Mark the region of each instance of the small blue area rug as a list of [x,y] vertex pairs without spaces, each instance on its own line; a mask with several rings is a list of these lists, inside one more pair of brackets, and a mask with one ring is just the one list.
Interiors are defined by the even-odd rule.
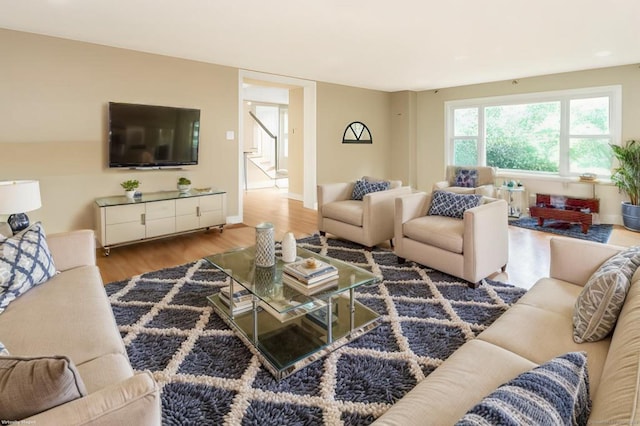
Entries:
[[150,370],[162,388],[163,425],[369,425],[428,375],[460,346],[475,337],[503,313],[525,293],[524,289],[489,280],[476,289],[471,289],[458,279],[410,262],[399,265],[396,256],[388,250],[376,249],[369,252],[354,243],[314,236],[298,241],[300,245],[318,253],[350,262],[382,276],[382,283],[358,289],[356,299],[382,315],[382,323],[375,329],[279,382],[261,365],[258,359],[225,324],[208,304],[206,297],[219,291],[226,283],[225,275],[202,260],[108,284],[106,288],[116,320],[133,367],[137,371]]
[[592,241],[603,243],[607,243],[610,237],[614,225],[607,224],[593,225],[589,227],[588,233],[583,233],[580,224],[574,223],[570,224],[553,220],[546,219],[543,227],[539,226],[536,218],[528,217],[523,217],[515,220],[509,221],[509,224],[514,226],[561,235],[569,237]]

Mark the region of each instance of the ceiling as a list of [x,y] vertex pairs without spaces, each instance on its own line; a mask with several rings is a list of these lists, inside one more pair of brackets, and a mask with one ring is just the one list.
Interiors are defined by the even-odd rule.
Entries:
[[249,70],[386,91],[434,89],[562,72],[640,63],[640,0],[399,0],[391,2],[387,0],[270,0],[0,0],[0,27],[230,66]]

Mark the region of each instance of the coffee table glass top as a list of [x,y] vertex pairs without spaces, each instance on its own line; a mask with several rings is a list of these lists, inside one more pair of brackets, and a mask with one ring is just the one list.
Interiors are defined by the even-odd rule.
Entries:
[[272,267],[257,267],[254,263],[255,247],[247,247],[205,257],[207,261],[225,273],[253,294],[279,312],[283,313],[319,299],[326,300],[327,298],[360,286],[376,282],[381,278],[368,271],[339,260],[324,256],[297,246],[297,256],[302,259],[313,257],[334,265],[338,270],[339,275],[335,285],[317,292],[311,295],[305,295],[286,285],[282,285],[282,294],[275,295],[274,292],[280,292],[278,285],[282,284],[282,269],[285,264],[280,257],[276,257],[276,264]]
[[374,311],[355,300],[355,289],[359,286],[375,283],[382,278],[362,268],[297,247],[298,258],[313,257],[334,265],[338,270],[338,279],[330,287],[311,294],[304,294],[289,286],[282,278],[283,262],[279,257],[273,267],[258,267],[254,265],[255,247],[250,247],[205,257],[208,262],[229,276],[229,292],[237,282],[251,293],[252,301],[248,307],[237,312],[221,299],[219,293],[206,297],[217,313],[235,332],[237,336],[249,347],[255,348],[262,364],[279,380],[306,366],[374,328],[380,323],[380,316]]

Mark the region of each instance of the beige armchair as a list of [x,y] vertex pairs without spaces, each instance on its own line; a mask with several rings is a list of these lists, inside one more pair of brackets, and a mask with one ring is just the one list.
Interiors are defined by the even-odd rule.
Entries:
[[481,280],[500,270],[505,271],[508,258],[508,221],[506,201],[483,197],[482,204],[464,211],[462,219],[436,215],[428,215],[433,195],[420,192],[395,199],[395,250],[401,264],[407,259],[460,278],[467,281],[475,286]]
[[[450,165],[446,167],[445,181],[438,182],[433,185],[433,191],[442,190],[458,193],[477,194],[489,197],[495,197],[495,170],[493,167],[479,166],[456,166]],[[476,177],[475,185],[471,187],[460,186],[456,182],[460,170],[475,171]]]
[[411,187],[403,187],[401,181],[391,181],[390,189],[383,191],[369,193],[360,200],[351,199],[355,182],[323,184],[317,186],[318,214],[318,228],[321,234],[331,233],[337,237],[352,241],[368,247],[372,247],[385,241],[393,238],[394,199],[399,196],[411,193]]

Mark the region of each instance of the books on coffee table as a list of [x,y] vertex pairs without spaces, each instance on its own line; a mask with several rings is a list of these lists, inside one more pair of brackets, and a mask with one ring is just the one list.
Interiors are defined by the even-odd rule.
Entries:
[[311,284],[306,284],[293,277],[283,274],[282,279],[284,284],[294,289],[303,294],[307,295],[311,295],[327,289],[333,287],[337,287],[338,283],[338,278],[337,274],[331,275],[327,277],[320,281],[317,281]]
[[326,262],[313,258],[302,259],[302,260],[290,263],[284,265],[283,270],[283,278],[287,275],[296,279],[302,283],[309,285],[316,283],[323,282],[332,277],[337,277],[338,273],[338,269],[334,266]]
[[220,289],[219,298],[224,305],[228,307],[233,306],[233,314],[243,313],[252,309],[253,302],[253,296],[249,291],[240,285],[234,283],[233,294],[229,297],[229,287],[224,287]]
[[[319,306],[324,306],[325,302],[319,300],[302,304],[292,301],[285,301],[271,300],[267,302],[263,300],[260,303],[261,308],[275,318],[282,322],[292,319],[308,312],[312,309]],[[298,305],[298,306],[283,313],[278,311],[291,305]]]

